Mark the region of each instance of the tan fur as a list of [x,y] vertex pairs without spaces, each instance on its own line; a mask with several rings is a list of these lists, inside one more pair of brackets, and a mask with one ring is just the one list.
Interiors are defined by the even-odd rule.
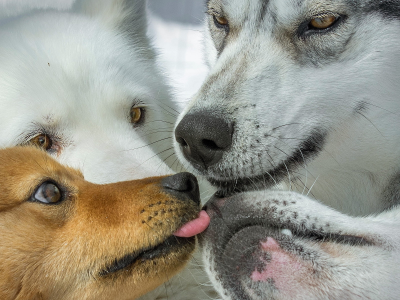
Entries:
[[[36,300],[89,299],[134,299],[146,293],[170,278],[183,267],[194,249],[194,241],[186,243],[172,249],[168,254],[144,261],[138,260],[132,266],[105,276],[98,274],[116,260],[132,253],[137,253],[160,244],[184,223],[196,217],[199,209],[194,202],[178,200],[163,191],[160,182],[163,177],[101,185],[86,182],[80,172],[63,166],[39,150],[25,147],[0,150],[0,299]],[[65,193],[65,199],[58,204],[51,205],[30,201],[31,196],[42,183],[50,180],[57,184]]]

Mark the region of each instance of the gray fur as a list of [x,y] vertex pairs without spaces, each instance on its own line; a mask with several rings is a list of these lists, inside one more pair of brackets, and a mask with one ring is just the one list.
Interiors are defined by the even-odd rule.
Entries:
[[[202,241],[205,264],[214,284],[224,300],[233,299],[315,300],[328,299],[397,299],[399,294],[400,214],[400,133],[400,84],[400,2],[387,0],[268,0],[209,0],[210,11],[206,21],[205,45],[210,72],[202,87],[185,109],[179,120],[187,114],[211,114],[232,125],[232,142],[229,147],[217,150],[224,153],[218,162],[205,166],[193,164],[193,171],[206,177],[218,190],[215,197],[206,205],[212,222]],[[324,29],[313,27],[310,21],[325,16],[334,17],[331,25]],[[218,29],[212,19],[215,13],[226,16],[230,28]],[[175,145],[183,163],[189,163],[179,151],[180,144]]]

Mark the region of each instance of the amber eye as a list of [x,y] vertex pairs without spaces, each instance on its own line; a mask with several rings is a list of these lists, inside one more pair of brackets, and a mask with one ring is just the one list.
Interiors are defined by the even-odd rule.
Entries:
[[227,18],[219,16],[214,15],[214,20],[218,25],[222,26],[226,26],[228,25],[228,21]]
[[330,27],[337,21],[337,17],[336,17],[332,15],[326,15],[328,16],[324,16],[312,19],[309,24],[311,28],[320,30],[322,29],[326,29]]
[[33,196],[33,200],[36,202],[40,202],[46,204],[55,204],[59,202],[61,200],[62,196],[60,191],[58,187],[54,184],[50,182],[45,182],[39,187]]
[[39,147],[40,148],[47,151],[48,150],[52,147],[52,141],[48,135],[46,134],[41,134],[34,137],[30,140],[29,140],[27,144]]
[[138,107],[132,107],[130,113],[130,120],[132,124],[137,124],[141,122],[143,120],[144,116],[144,108]]

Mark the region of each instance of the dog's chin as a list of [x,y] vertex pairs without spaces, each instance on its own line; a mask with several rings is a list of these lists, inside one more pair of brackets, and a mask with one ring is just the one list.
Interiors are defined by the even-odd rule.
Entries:
[[185,257],[190,255],[194,250],[195,246],[195,237],[187,238],[183,238],[174,236],[170,236],[161,243],[153,247],[147,247],[135,252],[129,253],[120,258],[117,258],[111,263],[100,271],[98,275],[103,278],[119,276],[123,274],[130,276],[130,270],[138,271],[139,268],[144,268],[148,269],[157,265],[157,261],[166,261],[173,265],[178,264],[179,260],[185,261]]
[[[289,295],[297,289],[302,289],[301,282],[303,277],[307,281],[319,272],[320,252],[315,250],[316,245],[327,247],[331,244],[336,246],[355,245],[370,245],[369,241],[357,236],[348,236],[337,234],[325,234],[317,232],[295,230],[273,227],[263,224],[251,224],[243,227],[229,228],[233,231],[216,242],[213,236],[213,245],[207,244],[213,254],[214,274],[222,286],[224,291],[231,295],[232,299],[267,299],[275,299],[275,294]],[[202,238],[202,245],[207,237],[207,232]],[[290,299],[290,296],[284,298]]]

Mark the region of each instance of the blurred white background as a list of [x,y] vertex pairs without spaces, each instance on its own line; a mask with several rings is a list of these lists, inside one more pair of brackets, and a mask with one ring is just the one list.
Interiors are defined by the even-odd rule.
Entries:
[[167,74],[170,83],[173,87],[178,101],[183,105],[199,88],[207,73],[207,68],[204,63],[203,54],[202,35],[204,14],[205,10],[205,0],[149,0],[148,3],[150,16],[149,17],[149,34],[159,54],[159,62]]

